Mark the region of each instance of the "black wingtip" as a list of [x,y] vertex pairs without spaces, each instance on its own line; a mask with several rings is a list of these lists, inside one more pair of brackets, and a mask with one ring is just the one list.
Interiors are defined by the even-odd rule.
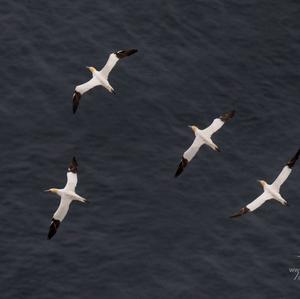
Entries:
[[248,213],[250,211],[247,207],[243,207],[245,208],[239,209],[241,210],[237,213],[230,216],[230,218],[236,218],[242,216],[242,215]]
[[69,172],[77,173],[78,169],[76,168],[78,168],[78,164],[76,159],[74,155],[68,169]]
[[56,233],[59,227],[60,223],[60,221],[53,218],[49,229],[48,236],[48,240],[50,240]]
[[300,153],[300,149],[299,149],[292,159],[289,160],[287,164],[288,167],[291,168],[294,166],[299,157]]
[[73,95],[73,114],[75,114],[78,108],[81,96],[81,94],[79,92],[75,91]]
[[232,111],[224,113],[221,117],[220,115],[220,119],[224,122],[228,122],[227,121],[233,118],[236,112],[237,111],[233,110]]
[[127,50],[122,50],[115,52],[115,54],[117,57],[117,58],[121,59],[134,54],[135,53],[139,51],[136,49],[129,49]]
[[72,164],[74,164],[77,168],[78,164],[75,156],[73,156],[72,160]]
[[174,176],[175,178],[179,176],[183,171],[186,166],[187,166],[188,162],[188,160],[183,157],[182,158],[182,159],[180,163]]

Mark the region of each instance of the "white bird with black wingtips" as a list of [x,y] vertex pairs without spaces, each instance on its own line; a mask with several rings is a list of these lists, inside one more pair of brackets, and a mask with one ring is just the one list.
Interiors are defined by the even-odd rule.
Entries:
[[76,86],[73,96],[73,113],[75,113],[79,105],[80,99],[82,95],[91,89],[97,86],[102,86],[107,89],[111,93],[115,93],[113,88],[110,84],[108,80],[109,74],[118,61],[137,52],[137,49],[131,49],[127,50],[121,50],[114,53],[111,53],[107,62],[103,68],[98,72],[95,67],[86,67],[89,69],[93,76],[89,81],[83,84]]
[[300,148],[293,158],[289,160],[273,183],[269,185],[263,180],[258,181],[265,191],[258,197],[237,213],[229,217],[232,218],[238,217],[249,212],[252,212],[258,208],[266,202],[272,199],[274,199],[286,207],[288,205],[287,201],[281,196],[280,191],[281,186],[286,180],[292,171],[292,169],[299,157],[300,153]]
[[197,126],[193,125],[194,126],[189,126],[193,131],[195,135],[194,141],[190,147],[184,153],[181,161],[179,165],[175,174],[175,177],[178,177],[182,173],[184,169],[197,153],[202,145],[206,144],[214,150],[216,151],[220,151],[218,146],[212,141],[211,136],[216,132],[229,120],[235,115],[235,111],[230,111],[215,119],[210,126],[205,129],[201,130]]
[[48,238],[49,240],[54,236],[58,229],[60,224],[63,220],[68,212],[70,205],[72,201],[78,201],[84,203],[86,202],[86,199],[82,197],[75,193],[75,189],[78,181],[77,174],[77,169],[78,165],[76,160],[74,156],[68,169],[67,176],[67,182],[66,186],[62,189],[52,188],[44,191],[54,193],[61,197],[60,203],[58,208],[54,214],[52,218],[51,224],[49,229]]

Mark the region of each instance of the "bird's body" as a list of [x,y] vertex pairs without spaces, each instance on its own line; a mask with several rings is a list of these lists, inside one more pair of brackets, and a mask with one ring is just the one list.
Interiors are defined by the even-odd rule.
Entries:
[[52,188],[46,191],[54,193],[61,197],[60,203],[58,208],[53,216],[48,235],[48,239],[51,239],[56,232],[60,224],[64,219],[68,212],[70,205],[72,201],[79,201],[85,203],[86,199],[76,194],[75,189],[78,181],[77,176],[77,167],[78,165],[74,156],[68,169],[67,176],[67,181],[66,186],[62,189]]
[[75,87],[75,90],[73,96],[73,113],[75,113],[79,105],[80,99],[82,95],[91,89],[97,86],[102,86],[106,89],[111,93],[115,93],[113,88],[110,84],[108,80],[109,74],[119,59],[121,59],[131,55],[138,51],[135,49],[128,50],[121,50],[110,54],[109,58],[105,66],[99,71],[92,67],[87,67],[91,71],[93,78],[88,81]]
[[284,205],[288,204],[286,203],[288,202],[284,199],[283,198],[279,192],[279,190],[275,187],[266,183],[263,188],[264,188],[264,193],[265,191],[267,195],[278,201]]
[[231,119],[235,115],[235,110],[230,112],[226,113],[218,118],[214,119],[211,125],[205,129],[201,130],[196,126],[189,126],[193,131],[195,135],[195,138],[191,146],[184,153],[181,161],[179,165],[175,174],[175,177],[179,176],[183,171],[184,169],[197,153],[202,145],[206,144],[214,150],[216,151],[220,151],[218,146],[212,141],[212,135],[222,127],[224,123]]
[[259,181],[263,188],[264,192],[258,197],[237,213],[231,216],[231,218],[234,218],[255,210],[265,203],[267,201],[273,199],[277,201],[286,207],[288,205],[287,201],[281,196],[280,191],[281,186],[286,180],[292,171],[292,169],[298,158],[300,154],[300,150],[298,150],[294,157],[290,160],[288,162],[284,167],[278,176],[272,184],[268,184],[263,180],[259,180]]

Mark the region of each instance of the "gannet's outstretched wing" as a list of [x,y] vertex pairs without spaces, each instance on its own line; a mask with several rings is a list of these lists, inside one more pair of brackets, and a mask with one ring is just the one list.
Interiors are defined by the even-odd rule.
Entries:
[[106,64],[102,69],[100,72],[100,73],[104,78],[108,79],[109,74],[115,65],[118,61],[120,59],[124,58],[133,54],[137,52],[139,50],[135,49],[130,49],[128,50],[121,50],[114,53],[111,53]]
[[70,191],[75,192],[75,190],[78,180],[77,176],[78,168],[78,164],[75,157],[73,157],[73,158],[68,169],[67,176],[67,182],[65,187],[63,188],[67,191]]
[[79,105],[80,99],[83,94],[96,86],[101,85],[100,81],[95,77],[94,77],[88,81],[87,82],[82,84],[75,87],[75,90],[73,96],[73,113],[75,114],[76,111]]
[[221,116],[218,118],[214,119],[210,126],[203,130],[203,133],[208,135],[209,137],[217,131],[229,120],[235,115],[235,111],[232,111],[225,113]]
[[54,214],[52,219],[48,234],[48,239],[50,239],[54,236],[58,229],[60,225],[60,224],[63,220],[68,212],[70,204],[72,200],[70,197],[64,194],[61,197],[60,203],[58,208]]
[[272,198],[272,197],[269,193],[265,192],[258,197],[250,203],[245,207],[241,209],[240,210],[239,212],[229,217],[232,218],[238,217],[249,212],[251,212],[257,209],[258,208],[268,200]]
[[273,187],[279,192],[281,186],[286,180],[292,171],[292,169],[299,157],[300,153],[300,149],[299,149],[292,159],[289,160],[280,173],[271,186]]
[[184,153],[183,155],[180,163],[175,174],[175,177],[177,177],[182,173],[184,169],[187,165],[193,158],[196,155],[200,148],[204,143],[204,142],[202,138],[198,136],[196,136],[193,143],[192,144]]

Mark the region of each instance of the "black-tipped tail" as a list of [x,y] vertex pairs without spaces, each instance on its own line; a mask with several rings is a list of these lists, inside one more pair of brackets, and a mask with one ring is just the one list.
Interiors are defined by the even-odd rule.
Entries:
[[76,168],[78,168],[78,164],[75,157],[73,157],[68,169],[68,173],[69,172],[77,173],[78,169]]
[[78,108],[80,102],[81,94],[79,92],[75,91],[73,95],[73,114],[75,114]]
[[299,149],[293,158],[288,161],[287,166],[290,168],[292,168],[295,164],[299,157],[300,153],[300,149]]
[[233,117],[235,114],[235,110],[225,113],[221,116],[220,115],[220,119],[224,122],[226,122],[232,118],[233,118]]
[[182,159],[179,165],[175,174],[175,177],[177,177],[182,173],[184,169],[187,165],[188,164],[188,160],[183,157],[182,158]]
[[49,229],[48,237],[49,241],[56,233],[59,227],[60,223],[60,221],[53,218]]
[[235,218],[243,215],[244,214],[248,213],[250,211],[247,207],[243,207],[245,208],[242,208],[239,212],[235,214],[230,216],[230,218]]
[[128,50],[121,50],[116,52],[115,54],[119,60],[120,59],[121,59],[131,55],[139,51],[136,49],[130,49]]

